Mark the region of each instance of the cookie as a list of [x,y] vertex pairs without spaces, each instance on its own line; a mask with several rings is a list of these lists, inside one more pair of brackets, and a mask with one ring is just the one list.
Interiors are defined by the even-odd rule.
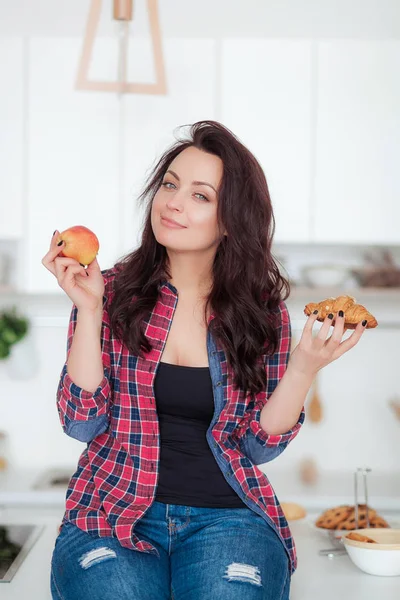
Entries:
[[346,538],[349,539],[356,541],[368,543],[377,543],[376,541],[369,537],[355,532],[350,532],[352,533],[346,534]]
[[[346,530],[350,530],[366,528],[368,524],[367,519],[367,514],[366,505],[358,505],[358,523],[356,520],[355,508],[353,505],[352,510],[345,520],[341,522],[339,527],[336,527],[336,529]],[[368,518],[370,524],[372,520],[377,514],[375,509],[369,508],[368,511]]]
[[371,519],[370,523],[370,527],[373,528],[389,528],[389,525],[381,516],[377,515]]
[[342,505],[329,509],[322,513],[315,523],[317,527],[328,529],[336,529],[338,525],[346,519],[350,515],[353,508],[351,505]]

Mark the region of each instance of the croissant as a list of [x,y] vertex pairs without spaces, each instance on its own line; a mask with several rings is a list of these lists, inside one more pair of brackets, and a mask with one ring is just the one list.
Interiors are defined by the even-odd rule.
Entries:
[[329,313],[333,313],[334,317],[332,321],[333,326],[335,323],[335,318],[339,309],[344,312],[346,329],[355,329],[357,325],[360,321],[367,320],[366,328],[374,328],[379,324],[375,318],[363,305],[356,303],[356,300],[353,296],[343,295],[335,298],[333,297],[328,298],[318,303],[308,303],[304,309],[304,313],[308,316],[317,309],[319,312],[317,318],[318,321],[323,321]]

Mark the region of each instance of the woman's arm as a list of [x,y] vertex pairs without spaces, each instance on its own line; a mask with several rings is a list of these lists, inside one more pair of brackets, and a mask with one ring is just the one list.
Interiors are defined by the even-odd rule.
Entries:
[[344,330],[345,316],[342,312],[336,315],[333,331],[330,336],[330,329],[334,315],[328,315],[317,334],[313,336],[313,326],[317,318],[317,313],[311,314],[307,320],[299,343],[290,355],[291,332],[290,319],[285,302],[280,303],[281,320],[280,337],[278,350],[274,355],[265,359],[267,382],[267,391],[256,403],[253,409],[247,412],[235,429],[234,433],[244,454],[256,464],[270,461],[282,452],[298,433],[305,417],[304,404],[305,398],[313,380],[320,369],[337,359],[356,345],[365,331],[366,321],[360,322],[352,334],[342,342]]
[[102,314],[103,310],[102,307],[96,311],[77,311],[77,321],[67,361],[67,371],[74,383],[88,391],[94,393],[99,385],[104,375],[103,368],[101,342],[100,338],[102,326]]
[[75,305],[72,309],[69,323],[67,341],[67,358],[61,373],[57,394],[57,405],[59,416],[64,432],[68,435],[84,442],[88,442],[107,429],[109,420],[108,411],[108,405],[111,394],[110,371],[110,325],[107,310],[102,307],[102,313],[92,314],[80,313]]
[[[286,305],[282,300],[279,307],[280,313],[279,344],[274,356],[264,355],[264,361],[267,383],[265,392],[260,393],[252,409],[248,410],[236,428],[232,436],[238,440],[240,449],[255,465],[271,461],[278,456],[297,435],[304,421],[305,413],[300,393],[296,396],[298,403],[295,408],[291,406],[290,413],[286,418],[286,409],[281,409],[279,402],[282,391],[286,393],[289,387],[290,397],[288,403],[292,403],[292,391],[290,387],[291,377],[286,377],[283,386],[278,390],[279,385],[284,379],[290,356],[291,336],[291,327],[289,315]],[[272,424],[269,422],[270,412],[265,412],[267,407],[273,398],[275,397],[272,418],[276,420]],[[279,429],[275,426],[279,419]],[[284,423],[289,426],[284,428]],[[297,405],[301,405],[298,411]]]
[[261,410],[260,420],[260,424],[263,430],[269,435],[281,435],[292,429],[296,424],[303,409],[306,398],[313,381],[313,377],[299,373],[292,369],[289,360],[288,367],[268,401]]

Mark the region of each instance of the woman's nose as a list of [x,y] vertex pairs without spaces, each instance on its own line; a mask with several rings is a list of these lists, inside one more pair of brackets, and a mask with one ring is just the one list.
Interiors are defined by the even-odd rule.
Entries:
[[168,208],[176,210],[182,210],[184,201],[182,196],[179,191],[173,194],[173,195],[169,196],[166,204]]

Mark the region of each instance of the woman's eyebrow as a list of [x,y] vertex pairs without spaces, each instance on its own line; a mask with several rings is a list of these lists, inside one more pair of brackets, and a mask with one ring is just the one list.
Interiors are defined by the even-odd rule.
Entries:
[[[214,186],[209,183],[200,181],[193,181],[192,184],[195,185],[205,185],[210,187],[211,188],[217,193],[216,188],[215,190]],[[166,172],[172,174],[179,182],[180,180],[180,179],[178,175],[173,171],[169,169]]]

